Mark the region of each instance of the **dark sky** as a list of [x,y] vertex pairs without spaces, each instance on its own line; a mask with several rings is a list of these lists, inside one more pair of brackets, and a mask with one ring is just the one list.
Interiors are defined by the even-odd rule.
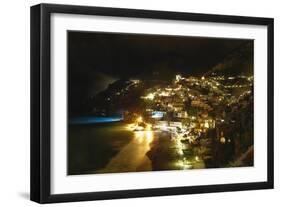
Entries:
[[249,40],[233,39],[211,38],[185,37],[179,36],[150,35],[92,32],[84,32],[68,31],[68,61],[69,101],[81,101],[90,95],[98,92],[106,88],[109,83],[121,78],[155,78],[155,73],[165,78],[162,74],[179,73],[183,75],[201,75],[209,70],[234,49],[247,42]]

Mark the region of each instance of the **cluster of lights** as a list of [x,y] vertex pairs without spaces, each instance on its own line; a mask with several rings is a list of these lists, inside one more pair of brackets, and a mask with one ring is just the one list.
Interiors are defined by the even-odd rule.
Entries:
[[[140,116],[136,118],[134,123],[130,124],[127,125],[127,129],[134,131],[152,131],[152,124],[144,122],[143,118],[141,117],[143,116]],[[142,124],[144,125],[141,125]]]
[[[175,81],[173,85],[170,85],[164,88],[158,88],[141,98],[152,101],[158,106],[161,104],[161,100],[168,100],[162,105],[169,108],[166,110],[172,110],[175,112],[182,110],[180,105],[184,103],[188,98],[192,100],[190,105],[202,106],[201,108],[213,110],[212,107],[205,103],[208,99],[217,105],[224,101],[228,106],[233,96],[227,93],[231,90],[224,89],[230,87],[248,87],[252,84],[240,85],[239,84],[227,85],[223,84],[221,80],[233,80],[238,77],[226,77],[222,76],[212,77],[207,77],[203,76],[200,78],[191,77],[189,78],[185,78],[180,75],[176,75]],[[138,133],[143,137],[145,133],[153,134],[153,130],[169,131],[175,137],[177,154],[181,157],[184,157],[184,152],[186,145],[181,142],[182,140],[186,140],[191,144],[195,142],[198,137],[209,129],[215,127],[215,121],[209,118],[207,119],[208,114],[206,117],[202,118],[194,116],[189,116],[190,122],[189,126],[181,127],[181,131],[177,132],[174,127],[163,124],[154,124],[153,128],[152,125],[144,122],[143,118],[141,116],[136,119],[134,124],[129,127]],[[187,169],[192,168],[192,163],[202,161],[199,156],[196,156],[189,161],[184,158],[176,163],[181,169]],[[207,95],[199,94],[200,88],[207,88],[214,95],[210,98],[205,96]],[[222,144],[224,144],[231,141],[227,139],[222,134],[217,140]],[[248,77],[239,77],[252,81],[254,77]],[[241,97],[250,93],[251,91],[247,91],[239,96]],[[224,122],[225,120],[216,118],[219,124]],[[189,87],[195,85],[195,89],[189,89]],[[173,95],[172,99],[167,99],[164,97],[169,97]],[[174,102],[170,102],[171,100],[175,100],[174,98],[178,98]],[[194,133],[189,133],[192,129],[194,130]],[[154,112],[150,108],[149,112]],[[154,114],[156,120],[158,116]],[[188,119],[188,115],[184,117]],[[200,85],[202,87],[196,87]],[[163,118],[161,114],[160,118]],[[144,137],[150,137],[149,135]]]
[[149,93],[147,96],[143,97],[144,99],[153,100],[155,96],[155,94],[153,93]]

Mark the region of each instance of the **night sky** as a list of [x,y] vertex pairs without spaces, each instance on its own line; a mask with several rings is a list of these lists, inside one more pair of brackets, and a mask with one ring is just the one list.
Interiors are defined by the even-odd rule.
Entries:
[[186,37],[178,36],[150,35],[91,32],[82,32],[68,31],[68,90],[69,100],[71,107],[76,108],[91,95],[94,95],[100,91],[106,89],[107,85],[121,78],[166,79],[170,79],[172,75],[179,73],[183,75],[202,75],[223,59],[228,54],[233,50],[249,41],[250,40],[233,39],[211,38]]

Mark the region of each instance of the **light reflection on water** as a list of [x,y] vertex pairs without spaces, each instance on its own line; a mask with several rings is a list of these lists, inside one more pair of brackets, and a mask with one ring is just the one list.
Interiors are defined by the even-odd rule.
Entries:
[[154,137],[154,132],[152,131],[136,131],[138,132],[134,132],[134,138],[141,142],[143,142],[145,144],[149,145],[152,141]]
[[[131,125],[126,125],[120,130],[131,131],[132,135],[131,141],[124,147],[110,160],[106,167],[98,171],[101,173],[124,172],[148,171],[155,170],[153,164],[154,161],[150,159],[147,155],[148,152],[152,150],[152,142],[156,139],[162,143],[162,141],[165,145],[161,144],[161,148],[163,147],[165,153],[173,154],[173,150],[179,156],[173,155],[173,160],[163,160],[163,163],[169,164],[170,163],[174,166],[170,169],[187,170],[185,169],[201,168],[205,168],[204,161],[197,156],[193,155],[186,157],[183,152],[186,148],[185,144],[182,143],[180,139],[172,139],[166,134],[162,134],[157,131],[148,130],[138,131],[133,131]],[[161,156],[156,152],[154,150],[154,157]],[[168,147],[168,149],[165,148]]]
[[150,149],[150,144],[153,140],[155,135],[153,131],[135,131],[137,132],[133,132],[133,137],[131,141],[115,156],[113,157],[104,169],[98,171],[101,172],[105,173],[116,172],[125,172],[146,171],[151,171],[152,169],[151,163],[150,159],[146,156],[146,154]]
[[195,148],[181,142],[179,138],[174,138],[167,132],[147,130],[141,131],[134,131],[130,125],[122,123],[116,123],[112,124],[100,125],[95,126],[89,125],[71,125],[70,148],[71,155],[69,163],[74,163],[75,159],[79,158],[80,162],[76,165],[71,166],[71,172],[75,174],[88,173],[110,173],[131,172],[169,170],[178,170],[200,168],[204,168],[204,162],[200,150],[192,151]]

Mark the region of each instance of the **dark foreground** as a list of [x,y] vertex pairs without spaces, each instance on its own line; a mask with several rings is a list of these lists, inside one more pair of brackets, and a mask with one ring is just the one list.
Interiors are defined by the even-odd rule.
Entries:
[[[104,173],[136,172],[147,171],[174,170],[193,169],[222,167],[234,167],[235,163],[231,166],[228,161],[228,157],[230,157],[233,150],[231,145],[220,146],[220,144],[203,140],[199,143],[195,145],[184,143],[173,138],[170,133],[166,132],[146,131],[141,131],[135,132],[128,129],[126,124],[120,122],[118,123],[113,123],[81,125],[69,125],[68,154],[68,174],[71,175],[83,174]],[[251,166],[253,149],[250,148],[246,154],[241,158],[237,158],[236,163],[242,158],[251,161],[246,165]]]

